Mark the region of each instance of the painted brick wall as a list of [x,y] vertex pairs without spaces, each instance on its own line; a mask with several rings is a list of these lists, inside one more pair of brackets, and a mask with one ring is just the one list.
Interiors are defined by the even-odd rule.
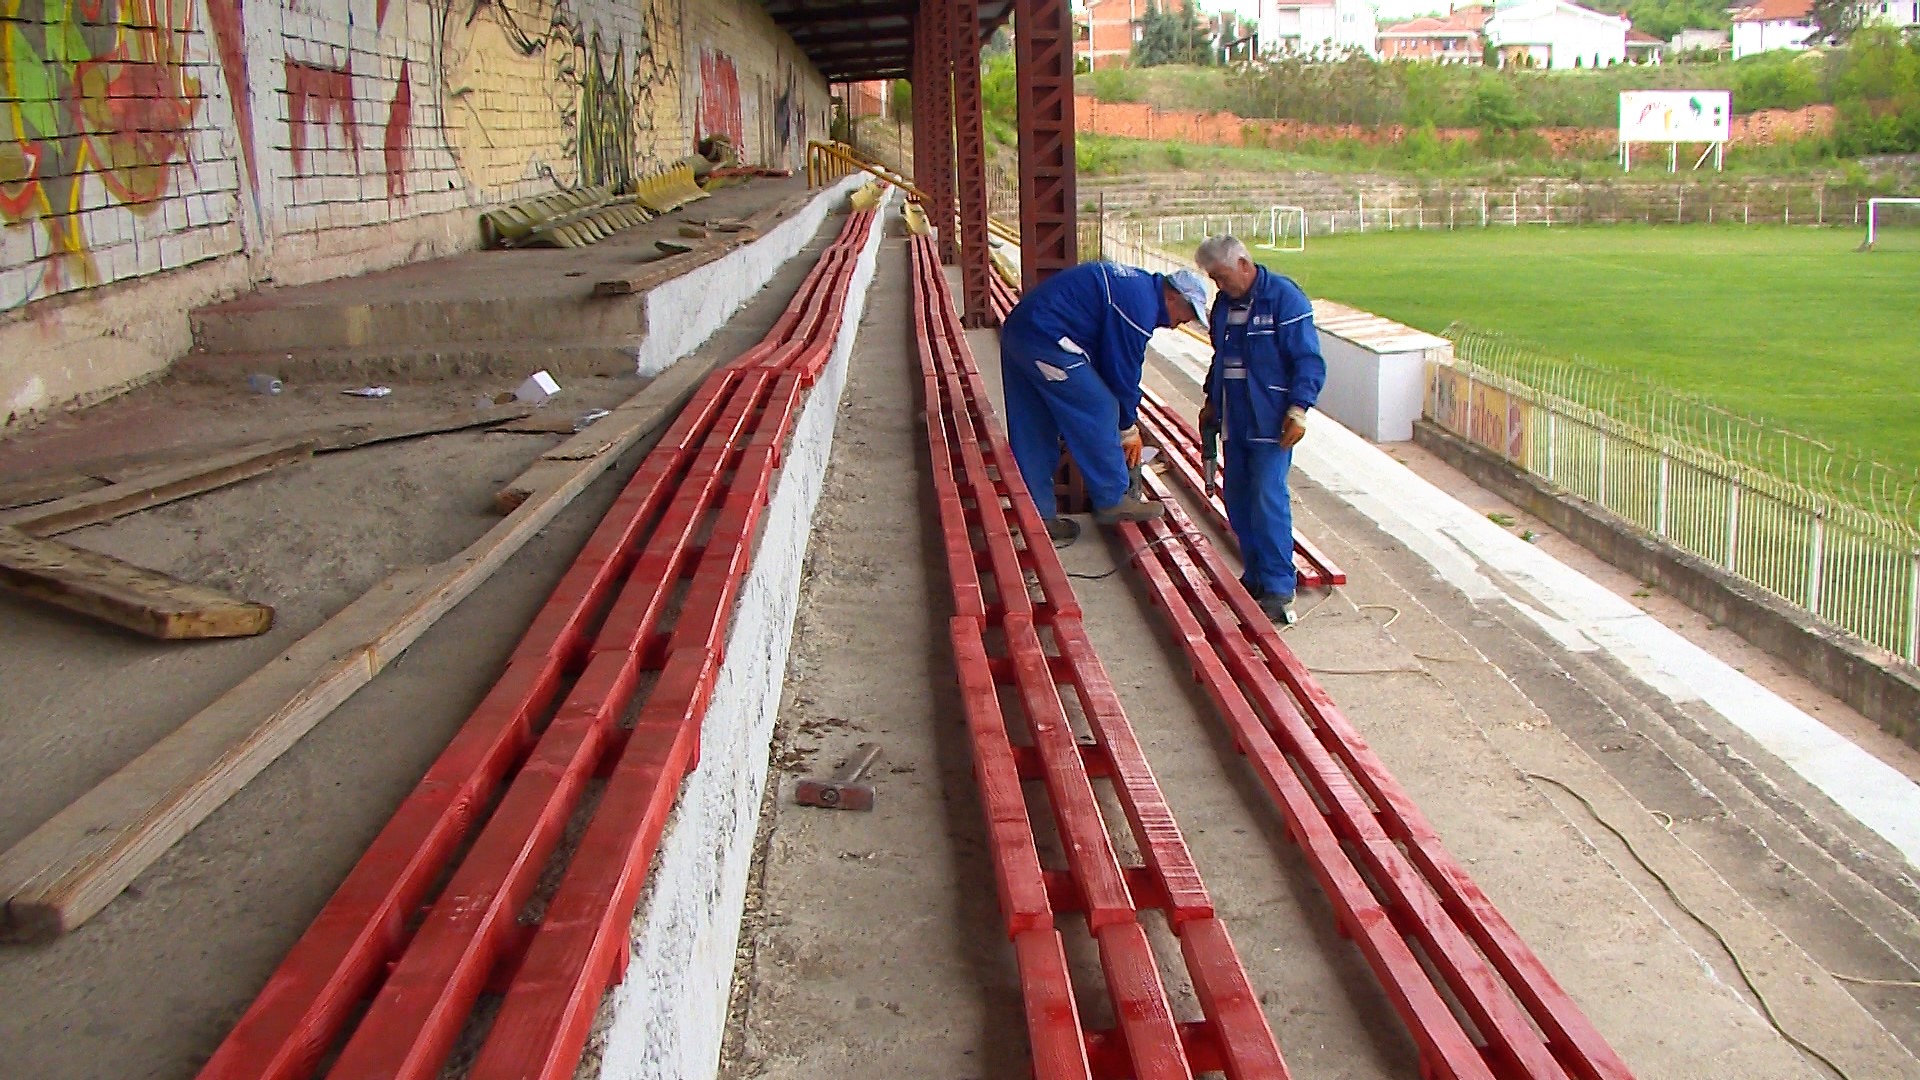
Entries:
[[693,119],[696,140],[720,132],[730,137],[746,163],[796,170],[803,168],[806,142],[826,138],[830,129],[831,105],[827,84],[755,0],[688,0],[686,26],[690,78],[684,82],[683,113]]
[[14,0],[0,5],[0,423],[150,375],[189,346],[185,310],[264,280],[293,282],[376,269],[473,245],[481,208],[560,187],[625,182],[692,153],[703,114],[730,126],[749,162],[801,168],[807,139],[826,137],[831,109],[826,83],[754,0]]

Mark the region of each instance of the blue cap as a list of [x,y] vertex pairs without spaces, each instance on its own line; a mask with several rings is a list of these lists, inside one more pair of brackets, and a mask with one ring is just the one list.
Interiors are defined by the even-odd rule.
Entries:
[[1194,270],[1179,270],[1165,277],[1168,284],[1185,299],[1189,302],[1195,313],[1196,319],[1203,330],[1208,329],[1207,320],[1209,306],[1205,280]]

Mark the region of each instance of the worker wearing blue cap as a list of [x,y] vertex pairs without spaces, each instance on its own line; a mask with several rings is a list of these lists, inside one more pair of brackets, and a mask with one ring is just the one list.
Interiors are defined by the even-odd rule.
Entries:
[[1091,262],[1059,271],[1026,294],[1009,314],[1001,331],[1001,359],[1008,434],[1019,471],[1055,543],[1066,544],[1078,535],[1078,524],[1058,515],[1053,484],[1062,441],[1082,475],[1099,524],[1107,525],[1155,519],[1165,511],[1132,489],[1130,472],[1139,465],[1143,444],[1136,421],[1147,342],[1154,330],[1193,321],[1205,326],[1206,286],[1200,275],[1186,269],[1166,276],[1110,262]]

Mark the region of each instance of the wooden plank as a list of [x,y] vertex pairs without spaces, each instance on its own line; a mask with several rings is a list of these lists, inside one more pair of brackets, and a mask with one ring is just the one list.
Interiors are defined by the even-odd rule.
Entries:
[[81,472],[37,477],[0,485],[0,510],[8,510],[37,504],[105,486],[106,482]]
[[[43,940],[74,929],[98,912],[174,844],[372,678],[448,611],[473,592],[617,459],[618,454],[608,453],[583,461],[537,462],[522,478],[528,494],[507,517],[455,557],[432,566],[395,575],[371,590],[0,856],[0,940]],[[623,450],[659,436],[700,381],[725,358],[717,354],[683,360],[620,407],[593,427],[600,438],[618,415]]]
[[15,529],[0,527],[0,584],[19,593],[160,639],[175,640],[254,636],[272,627],[273,608],[239,599],[107,556],[55,541],[32,537]]
[[286,445],[288,440],[314,439],[316,455],[343,451],[397,440],[441,434],[523,420],[533,413],[533,406],[515,403],[485,407],[464,415],[418,412],[377,420],[359,420],[290,431],[276,440],[232,439],[111,456],[76,463],[63,473],[50,473],[0,486],[0,510],[11,510],[105,487],[109,484],[143,481],[161,470],[206,462],[211,455],[266,450]]
[[642,391],[566,441],[547,451],[518,477],[497,492],[493,501],[498,512],[510,513],[537,493],[568,480],[582,463],[598,463],[601,469],[634,445],[636,440],[668,423],[690,399],[723,358],[717,356],[687,356],[656,377]]
[[312,455],[316,442],[306,438],[265,445],[158,470],[134,480],[110,485],[22,510],[0,514],[0,525],[11,526],[32,536],[45,537],[104,522],[179,499],[227,486]]

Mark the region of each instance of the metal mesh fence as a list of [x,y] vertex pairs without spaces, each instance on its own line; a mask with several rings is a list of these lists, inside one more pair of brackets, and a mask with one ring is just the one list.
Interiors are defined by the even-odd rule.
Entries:
[[1655,536],[1753,583],[1862,638],[1914,661],[1920,655],[1920,481],[1871,460],[1735,414],[1640,378],[1549,356],[1499,335],[1455,326],[1446,331],[1455,344],[1455,365],[1432,370],[1425,414],[1436,424],[1645,529]]

